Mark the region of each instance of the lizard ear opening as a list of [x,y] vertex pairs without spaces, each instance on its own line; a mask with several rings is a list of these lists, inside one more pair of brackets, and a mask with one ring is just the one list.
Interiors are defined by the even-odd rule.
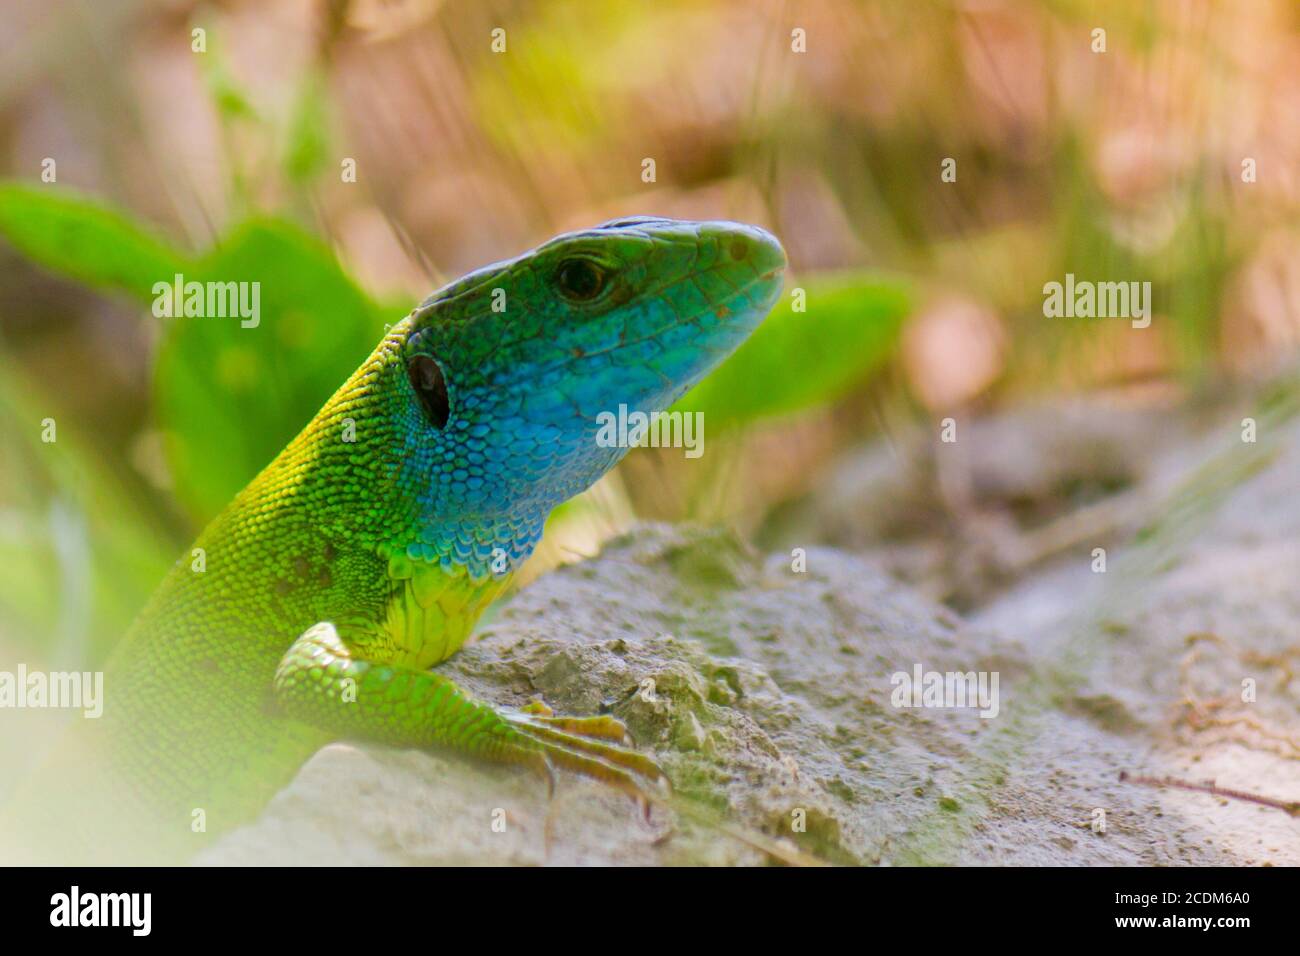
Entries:
[[433,427],[440,430],[446,425],[449,415],[449,400],[444,377],[437,363],[430,356],[421,354],[411,358],[407,364],[407,371],[410,382],[417,395],[426,418]]

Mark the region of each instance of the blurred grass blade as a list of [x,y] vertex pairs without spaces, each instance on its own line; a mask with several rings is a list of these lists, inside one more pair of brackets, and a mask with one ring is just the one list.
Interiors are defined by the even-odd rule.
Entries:
[[326,167],[329,157],[329,106],[327,97],[328,89],[326,79],[320,71],[312,70],[304,78],[299,89],[289,123],[288,138],[283,161],[286,174],[291,182],[301,185],[322,172]]
[[[0,354],[0,443],[4,448],[4,468],[0,470],[0,605],[0,636],[8,646],[36,648],[42,639],[60,642],[65,651],[90,648],[89,660],[78,660],[78,666],[100,659],[123,632],[176,555],[179,544],[164,521],[137,500],[71,423],[55,413],[55,405],[39,398],[39,390],[4,354]],[[56,418],[57,440],[49,443],[40,440],[45,417]],[[50,646],[38,651],[46,657],[57,652]]]

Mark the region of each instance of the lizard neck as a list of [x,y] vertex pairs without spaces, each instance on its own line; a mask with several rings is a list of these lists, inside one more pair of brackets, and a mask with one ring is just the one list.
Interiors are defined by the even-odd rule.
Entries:
[[395,586],[388,601],[381,631],[401,662],[420,669],[436,665],[460,648],[483,611],[508,585],[516,569],[528,558],[540,537],[544,516],[523,514],[495,520],[468,518],[430,520],[421,525],[414,541],[385,546],[379,550],[388,558],[388,576]]

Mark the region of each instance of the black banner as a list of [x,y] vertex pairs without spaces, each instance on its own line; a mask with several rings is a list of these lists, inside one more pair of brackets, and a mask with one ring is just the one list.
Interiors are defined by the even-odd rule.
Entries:
[[689,919],[693,941],[709,926],[730,944],[764,940],[777,921],[795,929],[811,920],[821,934],[848,932],[864,940],[899,939],[938,945],[972,945],[988,929],[1045,931],[1064,939],[1131,936],[1143,940],[1200,936],[1222,945],[1259,930],[1284,931],[1294,927],[1295,873],[1284,869],[872,869],[638,870],[214,869],[183,868],[146,870],[1,869],[0,922],[8,941],[76,935],[79,940],[202,942],[296,939],[323,933],[331,942],[397,940],[422,932],[442,934],[478,925],[528,946],[520,931],[551,941],[616,938],[597,929],[663,942]]

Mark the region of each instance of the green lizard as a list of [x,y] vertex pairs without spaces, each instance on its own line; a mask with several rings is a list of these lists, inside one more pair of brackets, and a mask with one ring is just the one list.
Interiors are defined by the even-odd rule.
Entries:
[[249,820],[319,747],[335,738],[369,739],[400,746],[440,748],[540,770],[560,766],[638,793],[661,776],[652,759],[628,747],[623,725],[610,715],[561,717],[540,705],[515,712],[478,701],[431,668],[454,653],[539,540],[549,511],[594,483],[627,452],[597,440],[597,415],[623,405],[646,412],[664,409],[736,348],[764,318],[780,292],[786,257],[778,241],[761,229],[728,222],[689,222],[636,216],[558,237],[517,258],[476,271],[438,290],[394,327],[297,437],[199,536],[206,569],[195,571],[187,555],[164,580],[106,666],[104,717],[82,721],[13,802],[5,845],[23,858],[108,862],[168,861],[187,857],[212,837]]

